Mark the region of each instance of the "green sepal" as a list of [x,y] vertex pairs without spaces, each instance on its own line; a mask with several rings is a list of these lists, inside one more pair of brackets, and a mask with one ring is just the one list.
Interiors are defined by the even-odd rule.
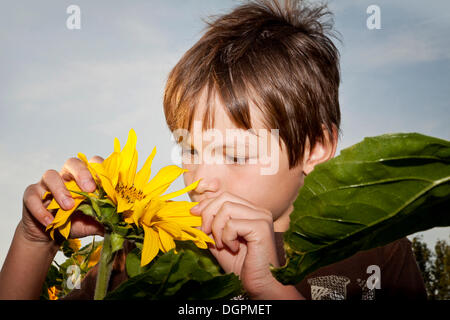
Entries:
[[118,224],[113,227],[113,232],[118,234],[122,236],[122,237],[126,237],[130,232],[132,229],[131,227],[126,225],[122,225]]
[[86,203],[82,204],[76,209],[82,212],[84,214],[88,216],[90,216],[96,219],[97,219],[96,213],[95,212],[91,205],[90,205]]
[[124,238],[124,237],[116,233],[112,233],[111,236],[111,253],[113,253],[123,248]]

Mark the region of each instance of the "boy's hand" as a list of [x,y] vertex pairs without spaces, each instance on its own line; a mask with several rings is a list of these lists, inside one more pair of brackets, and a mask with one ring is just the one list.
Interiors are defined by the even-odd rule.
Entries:
[[266,209],[260,208],[240,197],[226,192],[215,198],[204,199],[195,207],[191,209],[192,214],[202,215],[202,230],[208,235],[212,234],[217,246],[209,249],[226,272],[233,272],[239,275],[245,289],[254,298],[266,297],[265,293],[276,285],[281,285],[273,276],[269,268],[270,265],[279,266],[276,250],[272,213]]
[[[52,240],[45,231],[45,227],[52,221],[54,217],[46,208],[51,200],[42,201],[42,197],[46,191],[50,191],[55,198],[60,207],[66,210],[71,209],[74,203],[72,198],[64,183],[74,179],[83,192],[93,192],[96,187],[93,177],[83,162],[76,158],[70,158],[65,163],[62,169],[59,173],[54,170],[47,170],[38,183],[30,185],[25,190],[23,198],[23,208],[22,219],[19,224],[22,234],[29,240],[37,242],[48,242]],[[95,220],[78,212],[74,212],[71,218],[72,222],[70,238],[78,238],[95,234],[103,234],[103,227]],[[102,157],[96,156],[89,161],[94,162],[103,162]]]

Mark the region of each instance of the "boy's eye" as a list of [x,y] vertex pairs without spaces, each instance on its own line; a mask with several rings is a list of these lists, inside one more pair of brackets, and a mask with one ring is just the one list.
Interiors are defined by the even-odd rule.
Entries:
[[197,161],[198,157],[197,152],[195,149],[189,148],[183,148],[182,147],[181,152],[182,161],[186,163],[190,163],[193,161]]
[[226,156],[227,160],[227,161],[231,161],[233,164],[237,164],[242,165],[247,163],[249,159],[248,158],[244,158],[232,156]]
[[188,148],[182,148],[182,154],[190,155],[194,155],[198,152],[194,149]]

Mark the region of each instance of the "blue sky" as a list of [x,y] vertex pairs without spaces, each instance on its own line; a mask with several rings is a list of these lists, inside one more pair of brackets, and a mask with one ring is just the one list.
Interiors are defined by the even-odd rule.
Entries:
[[[117,137],[124,142],[131,127],[137,131],[141,165],[154,146],[159,149],[154,164],[154,172],[170,162],[171,144],[162,109],[163,88],[168,74],[184,52],[200,37],[204,24],[201,20],[209,15],[223,13],[241,2],[228,0],[112,1],[12,1],[3,3],[0,13],[0,166],[0,200],[2,204],[0,235],[0,264],[5,257],[16,226],[21,216],[23,192],[27,185],[37,182],[47,169],[60,170],[66,159],[82,151],[89,157],[96,154],[107,156],[112,150],[113,138]],[[341,36],[342,44],[336,43],[341,51],[342,82],[340,92],[343,135],[337,151],[360,141],[365,137],[391,132],[418,132],[450,140],[449,118],[450,84],[450,2],[443,0],[427,2],[415,0],[367,1],[336,0],[328,2],[335,15],[335,25]],[[67,8],[72,3],[81,8],[81,30],[70,30],[66,28]],[[366,25],[367,6],[377,4],[381,10],[381,30],[369,30]],[[437,238],[448,238],[450,228],[439,228],[422,233],[431,246]],[[173,184],[173,190],[183,187],[182,178]]]

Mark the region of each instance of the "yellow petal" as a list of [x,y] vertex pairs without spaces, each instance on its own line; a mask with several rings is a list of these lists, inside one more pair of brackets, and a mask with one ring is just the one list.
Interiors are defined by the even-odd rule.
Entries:
[[[82,191],[78,186],[74,180],[72,180],[68,182],[65,182],[65,185],[68,190],[79,191],[77,192]],[[47,207],[48,210],[55,209],[59,209],[60,207],[55,198],[53,198]],[[70,192],[72,198],[77,199],[84,199],[84,196],[78,194],[73,192]],[[43,200],[46,196],[46,195],[50,193],[50,192],[47,191],[43,197]]]
[[149,202],[152,200],[148,198],[143,198],[145,199],[135,201],[133,208],[133,211],[132,216],[133,220],[132,221],[137,225],[139,225],[139,221],[143,215],[144,215]]
[[[136,143],[137,139],[135,131],[132,129],[130,129],[127,140],[126,144],[121,152],[121,160],[119,174],[119,178],[124,184],[128,186],[132,184],[136,170],[135,167],[133,173],[131,169],[135,164],[137,167],[137,158]],[[131,184],[127,183],[131,180]]]
[[60,207],[55,198],[53,198],[47,207],[48,210],[55,209],[59,209]]
[[72,208],[72,209],[66,211],[61,208],[58,211],[55,216],[54,220],[47,226],[46,231],[50,229],[51,228],[57,228],[65,224],[71,215],[77,208],[83,200],[83,198],[78,198],[74,199],[75,204]]
[[46,198],[48,194],[52,194],[50,193],[52,192],[46,191],[42,197],[41,201],[42,200],[44,200]]
[[126,180],[127,186],[132,186],[134,182],[136,174],[137,167],[138,161],[138,153],[136,149],[135,152],[133,154],[132,160],[130,166],[128,170],[127,177],[127,182]]
[[[210,243],[215,244],[214,240],[209,237],[203,232],[202,231],[195,228],[186,228],[184,229],[183,230],[183,236],[190,240],[194,241],[194,242],[198,247],[207,249],[207,247],[206,243]],[[179,239],[182,240],[186,240],[184,239]]]
[[128,202],[127,200],[122,198],[121,196],[117,196],[117,213],[119,213],[124,212],[133,208],[133,203]]
[[162,209],[157,212],[158,218],[165,221],[173,223],[174,222],[185,225],[190,226],[201,226],[202,220],[201,216],[196,216],[190,213],[191,208],[198,204],[198,202],[178,201],[168,201]]
[[87,267],[90,268],[94,266],[99,262],[100,258],[101,251],[102,247],[102,245],[99,245],[91,254],[89,257],[89,262]]
[[165,204],[165,202],[155,200],[151,200],[145,209],[143,214],[141,214],[141,220],[142,224],[147,224],[145,225],[149,226],[152,224],[152,220]]
[[200,181],[199,179],[198,181],[197,181],[182,189],[178,191],[167,194],[160,197],[160,200],[168,200],[176,197],[192,190],[196,188],[198,185]]
[[198,227],[202,225],[202,218],[199,216],[190,215],[192,216],[167,217],[164,217],[164,221],[166,221],[172,223],[174,222],[184,226],[194,227]]
[[143,246],[141,260],[141,266],[143,266],[147,264],[153,260],[153,259],[157,254],[159,250],[159,244],[158,233],[151,228],[144,225],[143,228],[145,233]]
[[[65,182],[65,185],[68,190],[71,190],[79,192],[83,191],[81,189],[74,180],[70,180],[72,181]],[[71,196],[74,198],[83,198],[85,197],[81,195],[73,192],[71,192]]]
[[58,228],[58,229],[62,236],[66,239],[70,238],[69,237],[71,226],[71,220],[67,220],[65,224]]
[[182,229],[181,228],[178,224],[174,222],[158,221],[153,224],[153,225],[157,227],[159,229],[164,229],[172,238],[176,238],[180,237],[182,233]]
[[178,201],[166,201],[164,207],[159,210],[158,215],[162,217],[175,217],[188,216],[193,215],[190,213],[190,209],[198,204],[200,202]]
[[57,296],[59,292],[59,290],[54,286],[51,287],[47,289],[49,298],[49,300],[58,300],[58,296]]
[[78,239],[69,239],[68,242],[68,246],[75,252],[79,251],[79,250],[81,246],[81,241]]
[[85,165],[89,165],[89,163],[86,156],[82,153],[80,151],[77,155],[80,160],[82,160]]
[[118,181],[118,174],[120,167],[120,154],[116,152],[114,152],[102,163],[105,173],[111,181],[113,186],[116,186]]
[[149,179],[151,174],[151,165],[154,157],[156,153],[156,147],[155,147],[152,152],[150,156],[147,159],[144,165],[139,171],[136,175],[136,177],[134,183],[136,189],[141,190],[142,190]]
[[110,178],[105,171],[103,165],[97,163],[93,163],[92,166],[97,173],[99,178],[101,182],[101,184],[106,193],[111,199],[116,205],[117,203],[117,193],[114,187]]
[[175,165],[168,165],[170,166],[163,167],[148,184],[144,187],[143,191],[145,195],[152,197],[158,196],[165,192],[172,182],[176,179],[183,173],[187,171],[187,170],[179,167]]
[[175,243],[172,237],[162,228],[158,228],[158,231],[160,243],[162,246],[162,250],[163,252],[167,252],[174,248],[175,248]]
[[95,170],[94,171],[91,165],[88,161],[86,157],[83,153],[79,152],[77,156],[78,156],[78,158],[82,160],[90,172],[92,176],[96,182],[97,183],[99,182]]
[[116,137],[114,140],[114,152],[120,153],[121,149],[120,148],[120,142]]
[[124,221],[129,224],[135,223],[133,216],[134,212],[135,211],[131,212],[133,211],[123,212]]

